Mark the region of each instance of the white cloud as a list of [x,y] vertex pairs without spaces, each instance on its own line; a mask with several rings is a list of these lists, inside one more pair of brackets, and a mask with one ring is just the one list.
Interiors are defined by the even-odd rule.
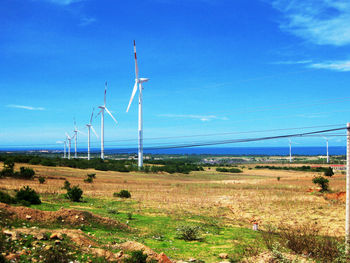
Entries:
[[97,19],[90,17],[84,17],[80,19],[82,20],[81,21],[79,25],[82,26],[86,26],[91,24],[97,21],[95,20]]
[[42,107],[35,107],[22,105],[18,105],[10,104],[11,105],[7,105],[7,107],[12,108],[22,109],[34,111],[42,111],[46,109]]
[[281,65],[285,65],[300,64],[308,64],[312,62],[312,60],[301,60],[297,61],[279,61],[271,63],[272,64]]
[[63,5],[69,5],[74,3],[84,1],[82,0],[44,0],[46,1],[54,4]]
[[318,63],[314,63],[309,65],[309,67],[319,69],[326,69],[336,71],[341,71],[343,72],[350,71],[350,60],[346,60],[344,61],[333,61]]
[[272,6],[280,11],[283,15],[283,19],[280,23],[280,28],[313,43],[321,45],[328,45],[341,46],[350,44],[350,0],[276,0],[272,2]]
[[228,120],[228,118],[226,117],[220,117],[213,115],[197,115],[187,114],[189,115],[183,114],[184,115],[178,114],[162,114],[158,116],[164,117],[175,118],[198,119],[204,122],[214,120],[214,119],[219,120]]

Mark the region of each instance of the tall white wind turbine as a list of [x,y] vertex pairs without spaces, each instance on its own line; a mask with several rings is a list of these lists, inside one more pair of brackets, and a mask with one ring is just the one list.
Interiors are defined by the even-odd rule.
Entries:
[[70,159],[71,147],[71,139],[72,139],[68,134],[66,131],[65,135],[66,133],[66,137],[68,141],[68,159]]
[[135,69],[135,82],[134,86],[128,106],[126,112],[128,112],[131,104],[135,95],[137,91],[137,88],[139,88],[139,93],[138,124],[138,167],[142,168],[143,164],[143,128],[142,107],[142,89],[143,91],[142,83],[146,82],[150,79],[146,78],[139,78],[138,74],[139,72],[137,61],[136,48],[136,44],[134,39],[134,49]]
[[109,114],[116,124],[117,124],[117,121],[113,116],[106,106],[106,97],[107,85],[107,81],[105,84],[104,100],[104,104],[101,106],[98,107],[102,110],[100,110],[99,114],[101,114],[101,159],[104,159],[104,111],[105,111]]
[[86,125],[88,129],[88,160],[90,160],[90,131],[92,128],[92,130],[98,139],[98,136],[95,130],[92,125],[93,113],[94,110],[93,109],[91,116],[89,124]]

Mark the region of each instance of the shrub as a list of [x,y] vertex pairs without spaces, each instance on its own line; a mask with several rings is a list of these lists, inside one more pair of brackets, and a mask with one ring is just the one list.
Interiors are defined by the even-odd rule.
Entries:
[[114,193],[113,195],[114,197],[127,198],[131,198],[131,195],[129,191],[127,190],[122,190],[118,193]]
[[68,199],[69,199],[74,202],[80,202],[82,198],[83,190],[78,186],[74,186],[68,190],[67,191],[67,195]]
[[67,180],[65,180],[64,185],[62,188],[63,189],[67,190],[67,191],[71,189],[71,185],[69,181]]
[[30,168],[20,167],[20,172],[18,176],[21,178],[26,179],[31,179],[33,178],[35,174],[34,170]]
[[218,167],[217,169],[216,167],[216,171],[220,172],[224,172],[237,173],[242,173],[242,170],[241,170],[237,168],[222,168]]
[[39,183],[42,184],[46,181],[44,177],[40,176],[38,179]]
[[328,167],[324,172],[324,176],[331,177],[334,175],[333,169],[330,167]]
[[128,214],[127,212],[127,216],[128,220],[132,220],[133,219],[133,215],[130,211]]
[[93,178],[89,177],[85,179],[84,178],[84,182],[88,183],[92,183],[93,182]]
[[313,183],[319,185],[321,188],[321,192],[325,192],[329,190],[329,180],[321,176],[317,176],[319,177],[314,177],[312,180]]
[[147,261],[146,262],[148,255],[143,253],[143,250],[139,250],[137,251],[132,251],[130,257],[125,258],[124,261],[126,263],[146,263]]
[[201,240],[201,229],[199,226],[187,225],[181,225],[183,226],[179,226],[177,229],[178,238],[186,241],[190,241]]
[[41,201],[39,195],[32,189],[28,186],[25,186],[17,192],[15,197],[18,202],[27,202],[30,204],[41,204]]
[[93,178],[94,180],[96,178],[96,174],[94,173],[90,173],[92,174],[87,174],[88,179],[89,178]]
[[281,244],[291,250],[298,254],[306,254],[323,262],[334,262],[334,260],[342,255],[339,245],[342,241],[338,238],[320,235],[320,226],[315,223],[308,223],[310,224],[296,225],[286,225],[279,227],[279,232],[281,240]]
[[0,202],[8,204],[14,204],[16,203],[16,199],[12,197],[8,194],[4,192],[0,191]]

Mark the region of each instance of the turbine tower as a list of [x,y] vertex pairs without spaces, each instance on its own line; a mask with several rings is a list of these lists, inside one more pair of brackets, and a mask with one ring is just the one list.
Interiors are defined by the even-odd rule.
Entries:
[[58,141],[55,143],[62,144],[63,144],[64,148],[64,153],[63,157],[65,160],[66,156],[66,139],[63,141]]
[[74,158],[77,159],[77,136],[78,132],[82,134],[83,134],[82,132],[78,130],[76,125],[76,121],[74,119],[74,134],[72,138],[76,139],[75,140],[75,153]]
[[66,137],[68,141],[68,159],[70,159],[71,147],[71,139],[72,139],[68,134],[66,131],[65,135],[66,133]]
[[138,166],[140,169],[143,165],[143,128],[142,107],[142,89],[143,91],[142,83],[146,82],[150,79],[146,78],[139,78],[138,74],[139,72],[137,61],[136,48],[136,44],[134,39],[134,49],[135,69],[135,82],[131,97],[126,111],[127,113],[129,110],[130,106],[137,91],[137,88],[139,88],[139,98],[138,119]]
[[327,137],[323,137],[326,141],[326,145],[327,159],[327,163],[329,163],[329,146],[328,148],[329,144],[328,146],[329,142],[328,144],[328,138]]
[[290,139],[289,140],[289,158],[290,164],[292,161],[292,143]]
[[92,130],[98,139],[98,136],[95,130],[92,125],[93,111],[94,111],[93,109],[91,116],[89,124],[86,125],[88,129],[88,160],[90,160],[90,129],[92,129]]
[[106,103],[106,97],[107,85],[107,81],[105,84],[104,101],[104,105],[98,107],[101,109],[99,113],[100,115],[101,113],[101,158],[103,161],[104,157],[104,111],[106,111],[111,117],[115,122],[117,125],[117,120],[116,120],[108,109],[107,110]]

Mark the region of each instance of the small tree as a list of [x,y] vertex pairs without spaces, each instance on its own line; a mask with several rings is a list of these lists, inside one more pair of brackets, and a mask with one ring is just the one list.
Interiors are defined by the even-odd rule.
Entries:
[[83,190],[78,186],[74,186],[68,190],[67,191],[67,195],[68,199],[69,199],[74,202],[80,202],[82,198]]
[[329,167],[325,170],[324,175],[324,176],[331,177],[334,175],[333,169],[330,167]]
[[96,174],[94,173],[90,174],[87,174],[87,178],[83,180],[85,181],[83,182],[92,183],[94,178],[96,178]]
[[319,185],[321,188],[321,192],[325,192],[329,190],[329,180],[321,176],[317,176],[319,177],[314,177],[312,181],[315,184]]
[[4,167],[1,172],[0,175],[0,176],[7,177],[12,177],[14,174],[14,165],[15,165],[14,161],[10,159],[6,159],[4,162]]

